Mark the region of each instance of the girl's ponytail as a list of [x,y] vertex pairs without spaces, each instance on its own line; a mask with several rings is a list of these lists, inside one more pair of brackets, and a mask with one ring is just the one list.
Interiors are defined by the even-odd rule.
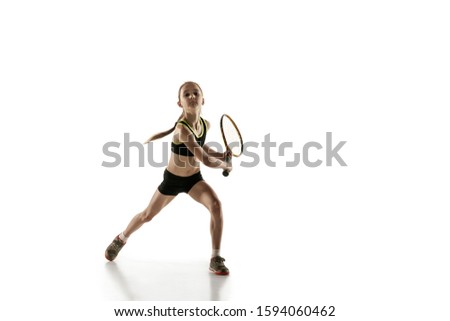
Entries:
[[179,121],[180,121],[184,114],[184,112],[182,112],[178,119],[175,123],[173,127],[171,129],[155,134],[150,137],[147,141],[148,142],[154,141],[154,140],[162,138],[168,135],[174,131]]

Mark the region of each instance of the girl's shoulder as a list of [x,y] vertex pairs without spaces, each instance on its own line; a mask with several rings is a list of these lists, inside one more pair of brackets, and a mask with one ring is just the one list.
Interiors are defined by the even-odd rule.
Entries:
[[201,118],[204,122],[207,130],[209,130],[210,126],[210,122],[202,117]]

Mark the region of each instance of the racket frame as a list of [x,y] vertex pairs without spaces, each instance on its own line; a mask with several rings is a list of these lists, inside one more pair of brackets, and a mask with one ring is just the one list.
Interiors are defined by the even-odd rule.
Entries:
[[[231,151],[233,156],[235,157],[239,157],[243,152],[243,141],[242,136],[238,127],[234,121],[229,115],[225,114],[224,113],[221,117],[220,121],[220,125],[222,137],[225,145],[226,149]],[[223,121],[225,117],[231,122],[235,129],[239,137],[241,147],[239,153],[233,153],[231,149],[229,147],[224,131],[223,125]]]

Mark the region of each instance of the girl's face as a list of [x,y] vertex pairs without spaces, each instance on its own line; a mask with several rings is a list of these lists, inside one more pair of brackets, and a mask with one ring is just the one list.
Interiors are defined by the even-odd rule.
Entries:
[[204,103],[202,92],[200,88],[197,84],[191,83],[187,83],[181,88],[180,93],[180,95],[178,105],[183,108],[194,109],[201,107]]

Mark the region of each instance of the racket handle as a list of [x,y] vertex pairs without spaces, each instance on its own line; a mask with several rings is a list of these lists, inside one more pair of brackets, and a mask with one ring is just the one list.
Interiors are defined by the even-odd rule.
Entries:
[[[227,163],[231,161],[231,155],[232,155],[230,150],[228,148],[227,150],[227,154],[228,154],[225,159],[225,160]],[[229,171],[225,169],[222,173],[224,177],[228,177],[229,175]]]

